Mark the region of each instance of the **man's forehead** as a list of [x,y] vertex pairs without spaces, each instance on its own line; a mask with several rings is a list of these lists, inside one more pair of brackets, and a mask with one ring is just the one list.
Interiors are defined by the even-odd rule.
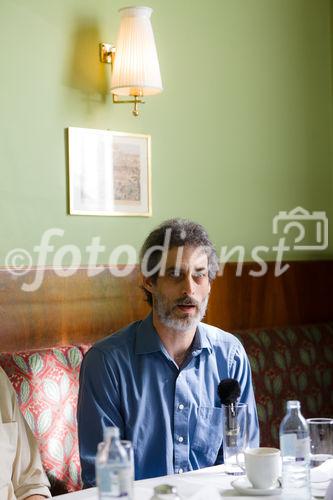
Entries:
[[176,265],[183,266],[189,266],[187,265],[206,267],[208,266],[208,258],[207,253],[205,247],[202,246],[194,247],[186,245],[181,247],[173,247],[168,250],[167,255],[166,261],[167,267]]

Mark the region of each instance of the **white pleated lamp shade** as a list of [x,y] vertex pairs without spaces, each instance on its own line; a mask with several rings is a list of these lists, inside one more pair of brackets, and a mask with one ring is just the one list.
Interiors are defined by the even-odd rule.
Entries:
[[111,82],[111,93],[123,96],[136,96],[153,95],[159,93],[163,90],[158,59],[152,26],[150,20],[152,9],[148,7],[128,7],[120,9],[121,17],[121,21],[116,46],[116,52],[113,66]]

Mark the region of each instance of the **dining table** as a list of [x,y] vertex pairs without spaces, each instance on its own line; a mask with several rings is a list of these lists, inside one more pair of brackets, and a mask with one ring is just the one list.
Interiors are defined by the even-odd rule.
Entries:
[[[235,500],[243,500],[247,498],[254,500],[263,500],[266,498],[281,500],[295,500],[284,494],[280,488],[272,496],[273,491],[268,495],[255,495],[254,492],[245,493],[241,493],[234,488],[232,484],[235,481],[239,481],[242,476],[234,476],[226,474],[224,464],[210,467],[188,472],[142,480],[134,481],[134,500],[151,500],[154,492],[154,487],[163,484],[175,486],[181,500],[220,500],[226,498],[232,498]],[[313,498],[324,498],[329,479],[333,477],[333,459],[326,462],[326,466],[319,468],[315,472],[311,471],[312,489],[316,496]],[[97,488],[90,488],[79,491],[58,496],[56,500],[98,500],[98,493]]]
[[[232,498],[235,500],[243,500],[247,498],[254,500],[262,500],[266,498],[273,500],[284,500],[285,496],[281,488],[275,488],[267,494],[256,495],[251,490],[248,494],[239,492],[233,487],[232,483],[236,481],[246,480],[246,476],[235,476],[227,474],[224,465],[218,465],[211,467],[183,473],[134,481],[134,496],[133,500],[151,500],[154,493],[154,487],[162,484],[166,484],[176,486],[178,494],[181,500],[220,500],[224,498]],[[333,482],[333,458],[324,463],[319,467],[313,468],[310,473],[312,493],[314,499],[324,498],[326,490],[331,481]],[[57,496],[57,500],[98,500],[98,493],[97,488],[90,488]]]
[[[225,497],[227,498],[231,497],[236,500],[244,500],[244,496],[239,494],[232,486],[231,483],[237,477],[226,474],[224,469],[224,465],[219,465],[183,473],[135,481],[134,484],[134,500],[151,500],[154,492],[154,487],[158,485],[165,484],[176,486],[179,495],[181,499],[192,500],[192,499],[199,500],[220,500]],[[76,492],[58,496],[57,499],[66,500],[98,500],[98,495],[97,488],[91,488]],[[250,498],[255,499],[252,495]],[[260,499],[264,499],[261,495]]]

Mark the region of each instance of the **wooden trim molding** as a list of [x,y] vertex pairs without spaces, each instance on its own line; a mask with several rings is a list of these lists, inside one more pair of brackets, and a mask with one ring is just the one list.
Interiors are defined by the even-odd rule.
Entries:
[[[127,277],[116,277],[106,269],[98,275],[89,277],[86,268],[81,268],[71,277],[60,277],[51,269],[44,269],[44,279],[39,289],[33,292],[22,291],[22,284],[34,282],[35,268],[24,276],[15,276],[5,269],[0,267],[0,351],[21,350],[73,343],[92,342],[113,332],[131,322],[144,317],[150,310],[140,286],[141,281],[138,268],[136,265]],[[290,268],[279,277],[274,277],[274,263],[268,263],[268,270],[264,276],[256,277],[250,274],[251,269],[255,270],[255,264],[249,263],[244,264],[241,276],[236,276],[236,264],[230,263],[225,265],[223,276],[218,276],[212,285],[211,295],[205,321],[228,331],[248,328],[278,326],[312,323],[333,320],[333,260],[290,262]]]
[[266,274],[260,277],[256,277],[249,274],[254,268],[253,263],[244,263],[242,276],[236,277],[236,264],[231,263],[226,266],[222,277],[218,277],[212,284],[211,298],[206,317],[208,323],[230,331],[249,328],[294,325],[328,321],[333,319],[333,260],[325,261],[297,261],[289,262],[290,268],[280,276],[275,276],[275,263],[269,262]]

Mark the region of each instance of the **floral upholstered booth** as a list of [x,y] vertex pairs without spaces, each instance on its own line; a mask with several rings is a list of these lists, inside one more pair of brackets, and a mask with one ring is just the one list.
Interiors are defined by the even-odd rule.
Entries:
[[51,482],[53,494],[81,489],[80,466],[78,447],[76,413],[79,382],[79,371],[83,356],[90,346],[86,345],[74,346],[68,346],[13,353],[0,353],[0,364],[7,374],[17,393],[20,407],[23,414],[38,441],[43,464]]
[[279,425],[285,413],[285,401],[290,400],[300,400],[302,413],[305,418],[320,417],[333,417],[333,323],[315,325],[261,329],[234,333],[242,342],[248,355],[251,364],[260,428],[260,438],[262,446],[279,446]]

